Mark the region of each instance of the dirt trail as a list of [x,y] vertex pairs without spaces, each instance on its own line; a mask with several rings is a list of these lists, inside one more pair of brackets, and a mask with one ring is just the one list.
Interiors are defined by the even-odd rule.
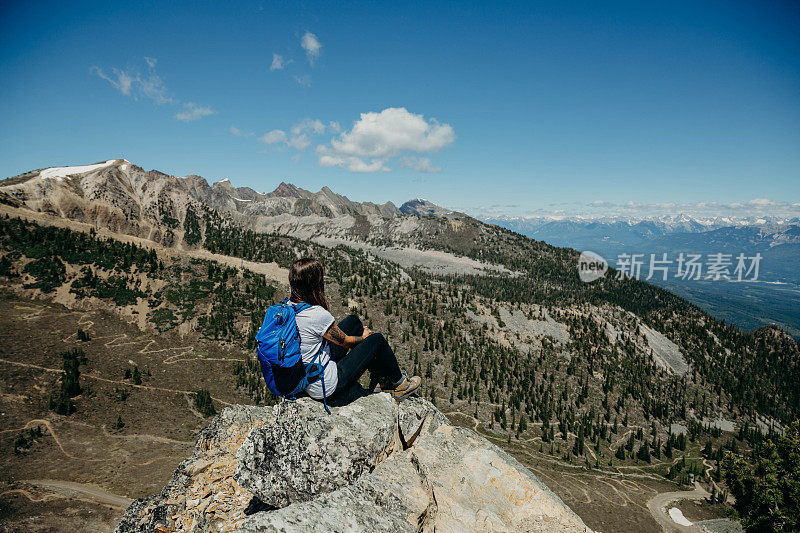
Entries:
[[[103,339],[105,347],[110,348],[133,345],[144,345],[136,352],[143,355],[158,354],[170,354],[163,360],[163,364],[174,364],[180,362],[193,360],[214,361],[226,361],[233,362],[245,360],[238,358],[218,358],[206,357],[195,352],[194,346],[186,346],[150,349],[152,345],[157,345],[157,339],[143,338],[135,339],[124,333],[109,335],[92,335],[92,340],[98,341]],[[14,308],[20,310],[29,312],[21,315],[20,319],[28,321],[45,318],[49,307],[45,306],[39,306],[35,307],[19,305],[15,305]],[[89,318],[98,311],[86,311],[72,310],[69,314],[80,315],[77,322],[85,332],[93,332],[95,322]],[[77,342],[77,331],[63,338],[64,343]]]
[[[92,379],[109,383],[125,385],[125,386],[150,390],[174,393],[191,395],[195,394],[195,391],[165,388],[146,385],[137,385],[127,381],[110,379],[87,373],[82,373],[81,377]],[[14,361],[0,358],[0,363],[5,363],[39,370],[59,374],[63,373],[62,369],[51,368],[33,364]],[[212,396],[213,400],[227,406],[232,406],[233,404]]]
[[694,500],[707,498],[711,495],[696,481],[694,491],[680,491],[661,493],[648,500],[647,505],[650,512],[655,520],[661,526],[663,531],[670,532],[698,532],[703,530],[697,525],[688,526],[678,525],[667,513],[666,507],[672,502],[683,499],[692,499]]
[[[124,460],[115,458],[84,458],[73,455],[66,450],[54,430],[50,422],[44,419],[32,419],[22,428],[11,430],[3,430],[3,432],[18,431],[41,425],[44,425],[63,454],[70,459],[88,462],[106,462],[113,461],[124,462]],[[146,466],[158,461],[166,459],[170,459],[181,458],[177,456],[158,456],[141,463],[129,463],[134,466]],[[152,436],[152,440],[156,440],[160,438]],[[143,436],[139,435],[132,438],[141,437]],[[105,432],[105,425],[102,430]]]
[[[99,426],[71,420],[65,422],[93,429],[99,429],[105,437],[126,440],[144,440],[168,444],[189,445],[193,446],[196,442],[192,441],[184,441],[148,434],[116,434],[109,432],[106,425]],[[43,419],[31,419],[24,427],[0,430],[0,433],[19,432],[37,426]]]
[[0,497],[7,494],[17,493],[24,496],[33,502],[41,502],[53,499],[70,497],[123,510],[129,506],[132,500],[123,496],[111,493],[95,485],[56,480],[25,480],[24,483],[53,490],[60,495],[46,494],[38,498],[26,489],[12,489],[0,493]]

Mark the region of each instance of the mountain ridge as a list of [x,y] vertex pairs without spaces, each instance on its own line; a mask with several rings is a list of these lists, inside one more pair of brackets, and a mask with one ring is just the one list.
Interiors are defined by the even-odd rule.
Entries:
[[[147,203],[144,189],[155,188],[158,192],[183,191],[190,195],[193,200],[210,203],[213,207],[244,212],[255,210],[271,213],[291,212],[299,200],[308,200],[315,205],[296,208],[327,216],[378,214],[384,216],[391,216],[400,213],[391,201],[383,204],[352,202],[347,197],[334,193],[327,185],[315,193],[282,181],[271,193],[260,193],[249,187],[237,187],[227,178],[210,183],[200,175],[174,176],[155,170],[148,171],[124,159],[114,159],[102,163],[69,167],[51,167],[31,171],[0,181],[0,189],[21,202],[34,201],[43,193],[49,193],[59,186],[70,186],[74,192],[86,197],[92,188],[98,185],[113,183],[115,178],[125,184],[141,203]],[[260,208],[245,205],[240,202],[264,203]]]
[[[71,219],[158,242],[166,246],[189,247],[194,245],[184,239],[187,213],[202,215],[205,209],[211,209],[230,221],[257,232],[286,234],[331,245],[338,243],[366,247],[375,253],[411,264],[411,259],[403,250],[420,247],[415,244],[429,239],[441,231],[439,220],[402,213],[393,203],[354,202],[326,187],[315,193],[282,181],[272,193],[261,193],[247,187],[235,188],[228,178],[210,184],[202,177],[192,174],[182,177],[171,176],[156,170],[147,171],[123,159],[104,161],[99,167],[60,167],[65,175],[61,180],[44,179],[40,174],[48,169],[32,171],[0,181],[0,199],[10,204]],[[479,271],[484,267],[472,260],[453,258],[451,254],[418,252],[415,257],[438,271]],[[451,213],[447,215],[452,231],[462,220],[472,220],[460,213]],[[471,222],[458,231],[471,237],[482,230]],[[72,176],[69,169],[77,169]]]

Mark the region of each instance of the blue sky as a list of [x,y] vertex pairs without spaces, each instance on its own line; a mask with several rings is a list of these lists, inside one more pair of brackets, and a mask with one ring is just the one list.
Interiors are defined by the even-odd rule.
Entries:
[[620,204],[681,206],[703,202],[799,210],[800,187],[800,8],[793,2],[555,3],[432,4],[287,2],[152,3],[6,2],[0,8],[0,176],[11,176],[33,168],[88,163],[121,156],[141,166],[177,175],[198,174],[212,181],[228,177],[237,185],[268,191],[284,180],[315,191],[325,185],[355,200],[400,202],[418,196],[470,212],[529,213],[560,209],[579,211]]

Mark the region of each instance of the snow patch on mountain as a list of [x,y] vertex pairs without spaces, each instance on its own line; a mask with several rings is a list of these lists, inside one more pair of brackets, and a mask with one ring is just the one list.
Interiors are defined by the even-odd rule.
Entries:
[[682,526],[689,527],[694,524],[687,519],[686,519],[681,510],[677,507],[673,507],[669,509],[669,515],[675,523]]
[[62,167],[53,167],[45,169],[39,172],[39,177],[43,179],[54,179],[60,181],[67,177],[72,175],[88,173],[109,166],[117,161],[116,159],[100,163],[91,165]]

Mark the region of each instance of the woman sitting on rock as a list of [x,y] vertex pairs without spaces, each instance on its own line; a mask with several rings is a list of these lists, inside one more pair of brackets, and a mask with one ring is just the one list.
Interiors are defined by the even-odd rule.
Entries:
[[[311,306],[296,313],[302,361],[306,364],[312,363],[319,351],[319,363],[325,366],[324,377],[324,388],[327,398],[357,382],[366,370],[370,371],[370,390],[374,390],[379,383],[384,383],[384,389],[389,389],[394,398],[401,400],[414,393],[421,383],[421,378],[417,376],[409,378],[401,370],[390,346],[382,334],[373,332],[363,325],[357,316],[351,314],[337,324],[329,311],[324,289],[324,272],[322,264],[315,259],[303,258],[293,263],[289,276],[291,292],[289,301],[293,304],[304,302]],[[310,397],[319,400],[323,398],[322,379],[308,384],[305,390]]]

